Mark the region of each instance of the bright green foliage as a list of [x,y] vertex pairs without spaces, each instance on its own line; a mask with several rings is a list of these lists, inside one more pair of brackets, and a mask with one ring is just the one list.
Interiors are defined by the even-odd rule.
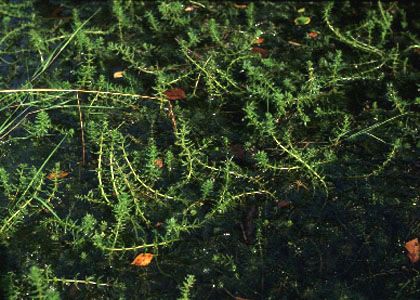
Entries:
[[195,276],[193,275],[187,275],[183,283],[183,286],[180,288],[181,292],[181,297],[177,298],[180,300],[184,300],[195,299],[191,297],[191,290],[195,282]]
[[48,114],[44,109],[37,114],[35,121],[33,125],[34,133],[34,135],[38,137],[42,137],[46,135],[51,126],[51,121]]
[[[404,243],[419,235],[419,113],[419,46],[417,12],[420,7],[417,3],[379,2],[313,2],[255,1],[244,7],[229,1],[31,1],[0,0],[0,262],[0,293],[11,299],[232,299],[236,297],[251,299],[415,299],[420,293],[418,264],[411,264],[404,253]],[[154,253],[153,261],[145,268],[129,264],[139,253]],[[182,87],[187,99],[169,101],[164,92]],[[66,174],[54,178],[48,174]]]

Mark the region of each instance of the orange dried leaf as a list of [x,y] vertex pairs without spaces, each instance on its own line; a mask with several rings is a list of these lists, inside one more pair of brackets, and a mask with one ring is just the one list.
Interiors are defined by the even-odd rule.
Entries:
[[277,201],[277,206],[280,208],[289,207],[291,203],[289,202],[291,201],[283,200],[279,200],[281,201]]
[[191,12],[195,10],[195,7],[193,6],[188,6],[183,10],[186,12]]
[[418,238],[408,241],[405,245],[405,247],[408,252],[407,255],[411,263],[415,263],[419,261],[420,261],[420,246]]
[[164,93],[168,99],[169,100],[178,100],[185,99],[186,97],[186,95],[183,89],[179,88],[176,88],[165,91]]
[[158,222],[155,224],[155,228],[161,228],[163,224],[162,222]]
[[118,71],[113,74],[113,78],[120,78],[124,77],[124,72],[122,71]]
[[156,167],[160,169],[163,168],[164,164],[163,160],[160,158],[159,158],[155,160],[154,163]]
[[264,38],[260,37],[259,37],[255,39],[253,43],[256,44],[262,44],[264,42]]
[[247,4],[245,3],[234,3],[234,7],[240,9],[245,9],[247,8]]
[[316,39],[319,35],[319,33],[315,31],[310,31],[312,32],[308,32],[307,35],[308,37],[312,39]]
[[262,58],[267,58],[269,54],[268,50],[258,47],[254,47],[250,50],[254,53],[255,53],[259,54]]
[[49,180],[61,179],[67,177],[69,174],[69,172],[64,171],[60,171],[56,172],[54,171],[47,175],[47,177]]
[[132,262],[131,264],[136,266],[143,267],[144,267],[148,266],[151,262],[153,258],[153,254],[151,253],[143,253],[136,256],[136,257]]

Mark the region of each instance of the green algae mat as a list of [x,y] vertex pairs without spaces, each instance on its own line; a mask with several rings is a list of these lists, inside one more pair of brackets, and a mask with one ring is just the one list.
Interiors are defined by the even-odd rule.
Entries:
[[0,0],[0,299],[404,299],[418,299],[420,292],[420,213],[419,180],[420,170],[419,111],[420,21],[415,14],[420,8],[415,2],[274,2],[172,1],[70,1]]

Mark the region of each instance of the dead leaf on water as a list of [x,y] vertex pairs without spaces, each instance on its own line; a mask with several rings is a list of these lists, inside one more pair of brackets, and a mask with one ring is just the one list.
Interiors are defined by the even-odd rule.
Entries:
[[245,3],[234,3],[234,7],[240,9],[245,9],[247,8],[247,4]]
[[420,261],[420,246],[418,238],[416,238],[409,241],[405,244],[405,247],[408,252],[407,255],[411,263],[415,263],[419,261]]
[[196,7],[195,7],[191,5],[192,6],[189,6],[185,7],[184,11],[186,12],[190,12],[194,11]]
[[263,48],[258,47],[254,47],[250,50],[254,53],[260,54],[261,58],[266,58],[270,55],[269,54],[268,50],[267,50]]
[[178,100],[185,99],[186,97],[185,91],[181,88],[175,88],[165,91],[164,93],[168,99],[169,100]]
[[260,37],[258,37],[254,40],[253,44],[262,44],[264,42],[264,38]]
[[314,39],[318,38],[319,34],[317,31],[310,31],[312,32],[308,32],[307,35],[309,38]]
[[162,169],[164,167],[164,163],[162,159],[161,158],[157,158],[154,162],[155,166],[160,169]]
[[47,175],[47,178],[50,180],[61,179],[67,177],[69,174],[69,172],[63,171],[62,170],[57,172],[55,171],[54,171]]
[[124,77],[124,71],[118,71],[113,74],[113,78],[120,78]]
[[244,160],[245,156],[245,151],[244,147],[240,144],[234,144],[230,145],[230,150],[232,154],[233,154],[235,158],[241,161]]
[[276,201],[277,206],[278,208],[282,208],[289,207],[291,205],[290,201],[284,200],[278,200],[280,201]]
[[144,267],[148,266],[151,262],[153,258],[154,255],[151,253],[141,253],[132,261],[131,265],[139,266],[140,267]]

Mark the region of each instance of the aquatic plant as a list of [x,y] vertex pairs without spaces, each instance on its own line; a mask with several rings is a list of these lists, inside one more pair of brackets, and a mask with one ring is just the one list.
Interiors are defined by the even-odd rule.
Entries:
[[419,41],[417,36],[416,3],[378,2],[309,3],[264,1],[244,3],[208,1],[0,1],[0,253],[1,291],[9,299],[101,299],[186,299],[373,298],[413,298],[419,294],[419,271],[411,241],[407,259],[403,245],[419,236],[418,193],[418,79]]

